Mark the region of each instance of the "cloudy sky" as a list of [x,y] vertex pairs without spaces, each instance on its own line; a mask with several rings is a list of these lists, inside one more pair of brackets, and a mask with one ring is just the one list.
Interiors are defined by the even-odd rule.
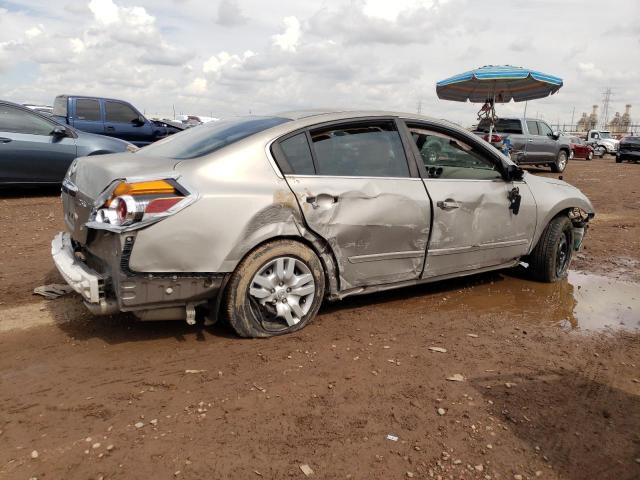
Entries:
[[[600,104],[604,88],[613,88],[612,112],[623,110],[625,103],[633,103],[632,118],[640,121],[640,0],[625,0],[371,0],[0,0],[0,99],[51,104],[56,94],[65,93],[99,95],[127,99],[149,114],[192,113],[217,116],[252,113],[259,114],[301,108],[379,108],[415,112],[421,102],[423,113],[470,125],[479,106],[438,100],[435,94],[435,81],[485,64],[511,64],[533,68],[564,78],[565,85],[556,96],[528,103],[528,115],[569,123],[574,106],[576,119],[594,103]],[[502,105],[498,113],[522,113],[523,104]]]

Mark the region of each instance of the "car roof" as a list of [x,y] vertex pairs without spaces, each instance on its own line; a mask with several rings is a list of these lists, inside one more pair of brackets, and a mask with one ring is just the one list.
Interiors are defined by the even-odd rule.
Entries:
[[442,124],[443,122],[451,126],[464,129],[462,126],[453,122],[446,120],[414,113],[394,111],[376,110],[342,110],[338,109],[332,110],[317,110],[309,109],[283,112],[272,115],[276,117],[287,118],[297,122],[308,124],[314,124],[349,119],[384,117],[396,117],[419,121],[433,122]]
[[62,97],[65,98],[71,97],[75,98],[92,99],[97,99],[122,102],[130,103],[132,103],[127,100],[106,97],[93,95],[81,95],[65,94],[61,94],[56,96],[56,98]]

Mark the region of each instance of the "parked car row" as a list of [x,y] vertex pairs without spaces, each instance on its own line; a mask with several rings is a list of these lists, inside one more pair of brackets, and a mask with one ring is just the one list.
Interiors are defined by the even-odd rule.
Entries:
[[78,157],[138,150],[133,144],[119,139],[84,132],[56,121],[54,117],[24,106],[0,100],[0,184],[60,184],[72,161]]

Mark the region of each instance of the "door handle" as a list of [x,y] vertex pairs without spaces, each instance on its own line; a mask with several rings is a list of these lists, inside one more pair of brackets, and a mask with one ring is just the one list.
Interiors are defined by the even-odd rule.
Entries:
[[325,194],[319,194],[316,196],[312,195],[305,198],[305,201],[310,204],[312,208],[316,209],[320,206],[330,206],[338,202],[339,197],[333,195]]
[[115,127],[111,126],[106,126],[105,130],[111,132],[115,131]]
[[530,138],[529,140],[528,138],[528,143],[533,143],[534,140]]
[[460,207],[460,204],[455,201],[456,200],[451,199],[447,199],[443,201],[438,201],[437,204],[438,207],[444,210],[451,210],[456,209]]
[[12,139],[11,138],[1,137],[0,138],[0,143],[8,143],[12,141]]

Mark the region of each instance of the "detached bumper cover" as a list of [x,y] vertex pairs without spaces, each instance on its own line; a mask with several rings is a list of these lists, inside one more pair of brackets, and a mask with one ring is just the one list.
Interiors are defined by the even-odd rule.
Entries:
[[71,242],[70,233],[60,232],[53,239],[51,245],[51,254],[56,267],[67,283],[89,303],[100,303],[100,294],[102,279],[100,275],[75,258]]

